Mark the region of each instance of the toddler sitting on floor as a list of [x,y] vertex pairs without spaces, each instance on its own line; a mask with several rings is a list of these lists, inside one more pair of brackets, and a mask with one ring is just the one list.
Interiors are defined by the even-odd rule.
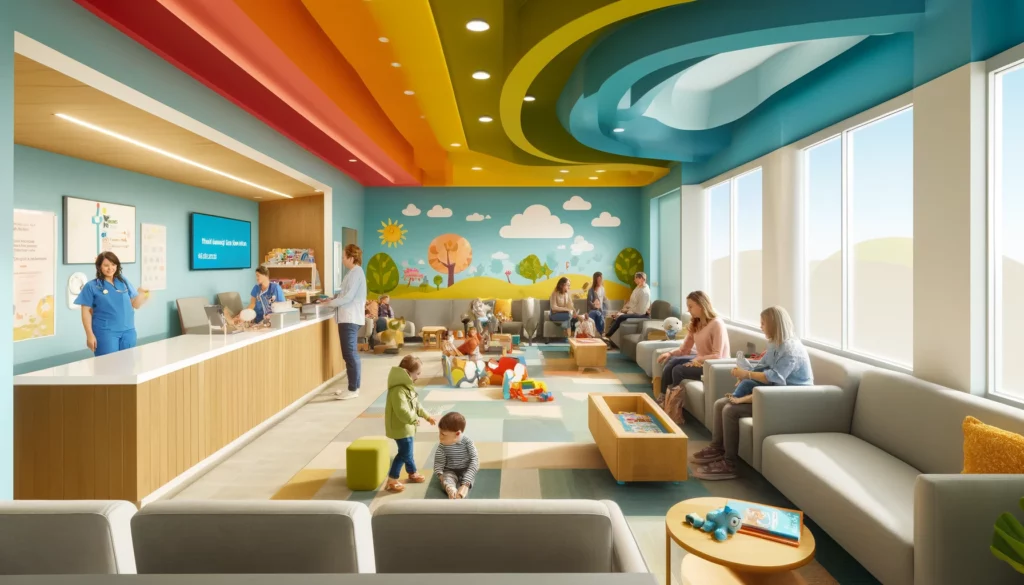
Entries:
[[450,499],[461,499],[466,498],[479,468],[479,458],[474,443],[463,434],[466,426],[466,419],[458,412],[449,412],[442,417],[438,423],[439,433],[439,443],[435,456],[434,471]]

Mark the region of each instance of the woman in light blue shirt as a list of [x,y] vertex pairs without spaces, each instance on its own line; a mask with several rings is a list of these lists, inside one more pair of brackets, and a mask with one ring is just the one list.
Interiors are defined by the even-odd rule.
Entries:
[[[346,366],[348,391],[336,390],[334,394],[336,399],[343,400],[358,398],[361,379],[361,364],[358,352],[357,338],[358,332],[365,324],[365,307],[367,295],[367,286],[364,272],[362,268],[362,250],[354,244],[349,244],[343,250],[343,264],[348,271],[340,286],[340,291],[328,304],[337,308],[336,316],[342,353]],[[367,331],[367,335],[372,335],[372,331]]]
[[716,401],[712,421],[712,444],[691,456],[691,462],[696,465],[693,476],[706,480],[723,480],[737,477],[739,430],[739,419],[752,416],[753,389],[760,386],[803,386],[813,384],[813,375],[807,351],[795,334],[792,320],[784,308],[775,305],[761,312],[761,329],[769,342],[765,354],[753,368],[740,366],[747,360],[743,359],[731,373],[738,381],[734,391],[729,395]]
[[276,302],[284,302],[286,299],[283,291],[281,287],[278,283],[270,281],[268,269],[262,266],[255,269],[257,282],[251,291],[251,300],[248,308],[254,310],[256,313],[255,323],[261,323],[268,314],[272,313],[272,305]]

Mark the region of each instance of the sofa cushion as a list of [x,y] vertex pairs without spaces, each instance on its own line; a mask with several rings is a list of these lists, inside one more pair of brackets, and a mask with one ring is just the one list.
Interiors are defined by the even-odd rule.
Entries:
[[903,374],[872,368],[865,372],[860,383],[854,410],[851,433],[889,453],[925,473],[960,473],[963,468],[963,449],[962,422],[966,416],[973,416],[986,423],[1014,433],[1024,434],[1024,411],[963,392],[956,391]]
[[884,583],[912,584],[914,567],[914,488],[918,470],[867,442],[846,433],[813,433],[769,436],[763,443],[762,470],[764,477],[800,508],[877,578]]
[[964,421],[962,426],[964,435],[964,462],[963,473],[972,474],[1024,474],[1024,436],[985,424],[977,419],[969,416]]
[[642,341],[637,345],[636,352],[636,359],[637,363],[645,372],[650,378],[656,374],[660,375],[662,369],[662,365],[656,362],[658,355],[663,352],[657,350],[671,350],[676,348],[680,345],[678,341],[646,341]]
[[637,356],[637,347],[642,339],[642,333],[633,333],[622,336],[620,344],[620,349],[623,354],[632,360],[636,360]]
[[856,391],[860,382],[861,377],[866,368],[863,364],[814,348],[806,348],[811,366],[815,385],[835,385],[846,391]]
[[742,417],[739,422],[739,457],[753,467],[754,464],[753,451],[753,417]]
[[761,332],[745,328],[732,325],[727,325],[727,333],[733,354],[738,351],[742,351],[746,355],[750,354],[749,346],[753,346],[755,352],[763,352],[767,344],[767,340]]
[[710,426],[705,407],[704,384],[698,380],[688,380],[682,385],[686,394],[686,401],[685,408],[697,418],[700,422],[706,426]]

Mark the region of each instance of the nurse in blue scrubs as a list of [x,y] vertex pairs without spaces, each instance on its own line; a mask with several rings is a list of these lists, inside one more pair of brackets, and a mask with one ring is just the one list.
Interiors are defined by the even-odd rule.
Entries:
[[248,308],[256,312],[256,323],[262,322],[266,316],[272,312],[272,305],[276,302],[284,302],[286,299],[282,288],[278,283],[270,281],[268,269],[262,266],[256,268],[256,283],[251,292],[251,300]]
[[87,339],[87,346],[97,357],[136,347],[137,337],[134,321],[135,310],[142,307],[148,300],[149,292],[145,289],[137,289],[122,276],[121,265],[116,255],[111,252],[104,252],[98,256],[95,263],[96,269],[96,279],[87,283],[74,303],[82,307],[82,319]]

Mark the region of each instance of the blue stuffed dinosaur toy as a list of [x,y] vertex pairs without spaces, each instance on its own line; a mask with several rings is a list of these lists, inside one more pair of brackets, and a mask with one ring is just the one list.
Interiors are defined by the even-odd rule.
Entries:
[[685,518],[687,523],[708,533],[712,533],[716,541],[723,542],[731,535],[735,534],[739,529],[742,523],[740,513],[736,510],[726,505],[725,507],[710,511],[704,519],[695,514],[688,514]]

